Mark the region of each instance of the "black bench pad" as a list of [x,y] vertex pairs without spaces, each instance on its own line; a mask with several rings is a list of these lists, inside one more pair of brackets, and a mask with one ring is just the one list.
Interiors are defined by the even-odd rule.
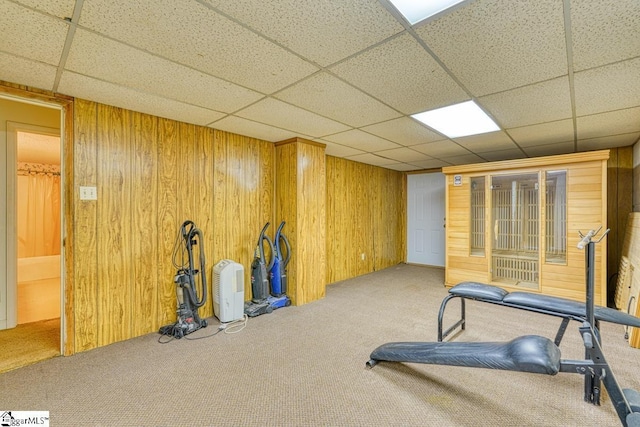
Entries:
[[[523,292],[509,292],[496,286],[474,282],[463,282],[449,289],[449,294],[464,298],[495,303],[501,303],[516,308],[544,310],[562,315],[574,316],[582,318],[586,318],[586,307],[585,303],[552,296]],[[640,318],[631,315],[608,307],[595,306],[594,311],[595,320],[636,327],[640,327]]]
[[550,339],[535,335],[528,335],[516,338],[508,342],[437,342],[433,343],[417,342],[400,342],[384,344],[373,351],[370,358],[374,361],[405,362],[482,368],[513,371],[554,375],[560,371],[560,350]]

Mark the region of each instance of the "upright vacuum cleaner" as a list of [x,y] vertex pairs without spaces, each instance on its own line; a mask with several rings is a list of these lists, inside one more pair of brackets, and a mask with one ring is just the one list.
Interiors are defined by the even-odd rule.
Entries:
[[[178,339],[207,326],[207,322],[198,315],[198,309],[205,304],[207,295],[207,287],[204,250],[202,233],[193,222],[188,220],[182,224],[174,248],[172,262],[177,271],[173,281],[176,285],[177,305],[177,322],[160,327],[159,334],[168,335]],[[199,265],[197,270],[194,262],[193,247],[199,245]],[[200,292],[201,296],[199,299],[196,283],[196,275],[200,276]],[[180,263],[177,259],[179,252],[181,256]]]
[[[267,222],[263,228],[259,236],[254,255],[254,259],[251,265],[251,278],[252,300],[245,302],[244,311],[249,317],[253,317],[267,313],[271,313],[273,309],[268,300],[269,296],[269,272],[273,266],[275,259],[275,250],[272,240],[264,233],[271,223]],[[270,250],[271,257],[267,263],[265,256],[264,243],[266,242]]]
[[[278,228],[273,242],[275,250],[273,265],[270,271],[271,287],[271,295],[268,299],[270,306],[275,309],[291,305],[291,301],[286,294],[287,290],[287,276],[286,269],[291,257],[291,247],[287,238],[282,231],[286,221],[282,221]],[[286,256],[283,255],[283,244],[286,251]]]

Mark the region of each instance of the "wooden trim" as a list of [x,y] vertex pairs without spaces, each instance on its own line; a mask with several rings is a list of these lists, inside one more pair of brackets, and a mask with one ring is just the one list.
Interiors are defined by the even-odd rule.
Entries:
[[407,175],[419,174],[432,173],[444,173],[442,168],[432,168],[430,169],[425,169],[409,171],[403,172]]
[[276,147],[288,144],[297,143],[301,143],[319,147],[324,148],[326,148],[326,144],[314,141],[313,141],[298,137],[294,137],[289,139],[277,142],[274,144]]
[[443,167],[442,172],[446,174],[458,174],[474,172],[493,171],[526,168],[530,167],[540,169],[540,165],[549,166],[577,163],[599,160],[607,160],[609,157],[609,150],[595,151],[542,157],[522,159],[483,163]]

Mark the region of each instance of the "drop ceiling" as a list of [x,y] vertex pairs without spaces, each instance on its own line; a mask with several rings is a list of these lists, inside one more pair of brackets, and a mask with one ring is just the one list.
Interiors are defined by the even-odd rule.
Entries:
[[[471,0],[412,27],[387,0],[0,0],[0,79],[76,97],[275,142],[297,136],[326,144],[328,154],[403,172],[454,165],[568,153],[632,145],[640,139],[640,4],[639,0]],[[410,118],[412,114],[473,99],[502,129],[481,135],[450,139]]]

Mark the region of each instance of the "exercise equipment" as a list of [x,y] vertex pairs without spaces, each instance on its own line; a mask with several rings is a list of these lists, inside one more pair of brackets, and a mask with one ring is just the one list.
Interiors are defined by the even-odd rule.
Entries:
[[557,344],[547,338],[535,335],[522,336],[508,342],[400,342],[383,344],[372,352],[366,366],[372,368],[381,361],[432,364],[483,368],[553,375],[559,372],[584,374],[584,400],[595,405],[600,404],[600,387],[603,383],[623,426],[632,427],[640,426],[640,393],[631,389],[621,389],[610,366],[607,362],[601,347],[599,330],[595,326],[596,318],[594,302],[594,281],[595,245],[605,237],[609,229],[597,241],[593,240],[601,229],[589,231],[586,235],[580,234],[579,249],[585,249],[586,300],[584,313],[575,314],[565,314],[561,316],[581,323],[579,330],[585,349],[585,360],[573,360],[561,359],[561,353]]
[[[504,306],[563,318],[554,343],[559,346],[570,319],[579,319],[586,321],[586,304],[584,303],[557,297],[525,292],[508,292],[500,287],[474,282],[463,282],[449,289],[449,295],[443,299],[438,316],[438,341],[442,341],[458,329],[462,330],[466,329],[466,307],[465,300],[470,300]],[[640,318],[631,315],[608,307],[594,306],[594,325],[597,330],[601,321],[640,328]],[[446,307],[452,299],[460,299],[461,318],[443,332],[443,319]]]
[[[251,317],[273,312],[273,308],[268,301],[268,297],[270,296],[269,273],[275,261],[275,248],[271,239],[265,233],[270,224],[268,221],[260,232],[254,254],[254,259],[251,265],[251,281],[252,297],[251,301],[247,301],[244,306],[244,313]],[[266,253],[264,247],[265,242],[270,252],[270,259],[266,261]]]
[[[273,260],[273,264],[269,274],[270,280],[270,295],[268,299],[270,306],[274,309],[289,306],[292,302],[286,294],[287,290],[287,271],[286,269],[291,257],[291,245],[282,231],[286,221],[282,221],[278,228],[273,241],[275,252]],[[286,249],[286,254],[282,251]]]
[[[206,267],[202,233],[191,220],[187,220],[181,226],[174,247],[172,262],[177,271],[173,281],[176,285],[177,307],[177,319],[175,323],[163,326],[158,330],[161,335],[168,335],[178,339],[207,326],[207,321],[199,317],[198,309],[206,303],[207,292]],[[198,246],[199,255],[197,269],[194,261],[193,250],[194,246]],[[198,297],[197,282],[200,282],[200,297]],[[177,260],[180,253],[180,261]],[[195,278],[199,276],[199,281]]]

